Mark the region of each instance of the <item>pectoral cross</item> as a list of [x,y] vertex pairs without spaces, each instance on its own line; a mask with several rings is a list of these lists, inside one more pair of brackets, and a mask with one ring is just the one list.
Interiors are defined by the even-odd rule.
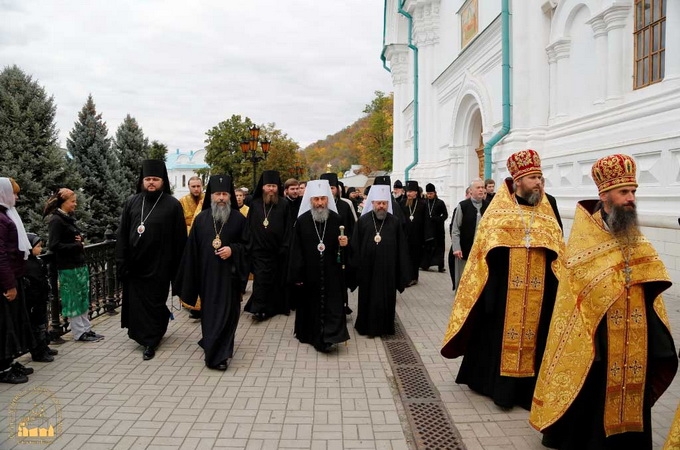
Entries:
[[526,229],[528,230],[525,230],[525,236],[524,238],[525,242],[525,246],[528,250],[530,247],[531,238],[530,233],[530,229]]

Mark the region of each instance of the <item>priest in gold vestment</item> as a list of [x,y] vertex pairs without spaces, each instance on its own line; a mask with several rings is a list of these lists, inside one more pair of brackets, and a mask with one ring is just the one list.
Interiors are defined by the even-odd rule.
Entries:
[[[203,192],[203,187],[201,178],[197,176],[191,176],[187,182],[190,193],[180,198],[179,200],[183,210],[186,227],[188,236],[194,220],[202,210],[205,195]],[[196,319],[200,319],[201,302],[199,298],[195,305],[190,305],[182,302],[182,306],[188,309],[192,318]]]
[[469,257],[457,290],[441,354],[448,359],[464,356],[455,382],[466,384],[473,390],[489,397],[502,409],[509,409],[516,405],[529,409],[552,313],[564,244],[555,198],[544,195],[539,154],[533,150],[523,150],[512,155],[508,160],[508,169],[513,178],[503,183],[479,223]]
[[531,424],[544,433],[543,442],[546,447],[563,449],[628,449],[643,450],[652,448],[651,407],[670,384],[677,370],[678,362],[665,308],[661,295],[671,284],[666,268],[649,241],[641,234],[637,222],[635,196],[637,187],[635,162],[630,156],[618,154],[602,158],[593,165],[592,176],[598,188],[600,201],[586,200],[578,204],[565,255],[564,274],[561,278],[545,353],[539,373],[530,416]]
[[186,195],[179,199],[181,205],[184,213],[184,216],[187,229],[187,234],[189,234],[194,218],[202,211],[202,209],[204,198],[203,187],[201,178],[197,176],[192,176],[187,182],[190,192]]

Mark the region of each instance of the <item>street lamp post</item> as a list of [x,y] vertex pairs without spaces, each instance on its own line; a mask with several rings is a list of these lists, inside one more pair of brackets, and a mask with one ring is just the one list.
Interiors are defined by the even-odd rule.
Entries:
[[[257,184],[256,171],[257,165],[261,160],[266,160],[270,149],[271,142],[267,139],[258,140],[260,129],[254,124],[249,130],[250,138],[241,142],[240,145],[245,161],[251,161],[253,165],[253,194],[256,189]],[[262,155],[257,155],[257,149],[258,143],[260,144]]]

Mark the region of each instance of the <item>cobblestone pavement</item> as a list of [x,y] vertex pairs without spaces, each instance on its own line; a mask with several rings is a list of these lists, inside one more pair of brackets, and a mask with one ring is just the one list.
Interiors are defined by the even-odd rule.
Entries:
[[[408,449],[413,448],[382,341],[357,336],[350,324],[351,340],[332,354],[319,354],[311,346],[299,344],[292,334],[294,315],[275,317],[263,323],[252,322],[249,314],[242,314],[238,329],[235,356],[226,373],[205,368],[202,350],[197,346],[201,326],[184,311],[177,311],[154,360],[142,362],[141,349],[119,326],[119,315],[94,320],[95,330],[107,337],[98,343],[77,343],[70,340],[56,348],[61,352],[52,363],[33,363],[25,356],[19,361],[36,369],[27,385],[0,385],[0,449],[210,449]],[[398,314],[449,411],[468,449],[542,449],[540,435],[527,424],[528,412],[517,408],[505,413],[494,406],[492,402],[454,383],[460,360],[447,360],[438,355],[453,298],[448,274],[421,272],[420,282],[398,298]],[[41,424],[56,423],[56,410],[61,412],[62,426],[56,437],[41,444],[19,444],[10,432],[34,404],[47,405]],[[680,396],[680,376],[653,409],[655,447],[661,447]],[[676,343],[680,343],[680,306],[677,299],[666,299],[675,333]],[[356,311],[356,297],[351,295],[351,305]]]

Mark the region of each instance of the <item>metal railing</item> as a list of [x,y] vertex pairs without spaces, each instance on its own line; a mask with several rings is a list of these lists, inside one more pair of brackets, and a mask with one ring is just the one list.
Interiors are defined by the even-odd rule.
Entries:
[[[90,287],[90,303],[89,314],[90,319],[106,314],[115,315],[122,302],[122,285],[116,276],[115,240],[109,239],[100,243],[84,246],[86,263],[89,269]],[[40,257],[47,264],[50,289],[48,308],[48,316],[50,323],[50,340],[56,340],[69,331],[69,323],[67,318],[61,316],[61,303],[58,282],[58,274],[52,253],[48,253]]]

